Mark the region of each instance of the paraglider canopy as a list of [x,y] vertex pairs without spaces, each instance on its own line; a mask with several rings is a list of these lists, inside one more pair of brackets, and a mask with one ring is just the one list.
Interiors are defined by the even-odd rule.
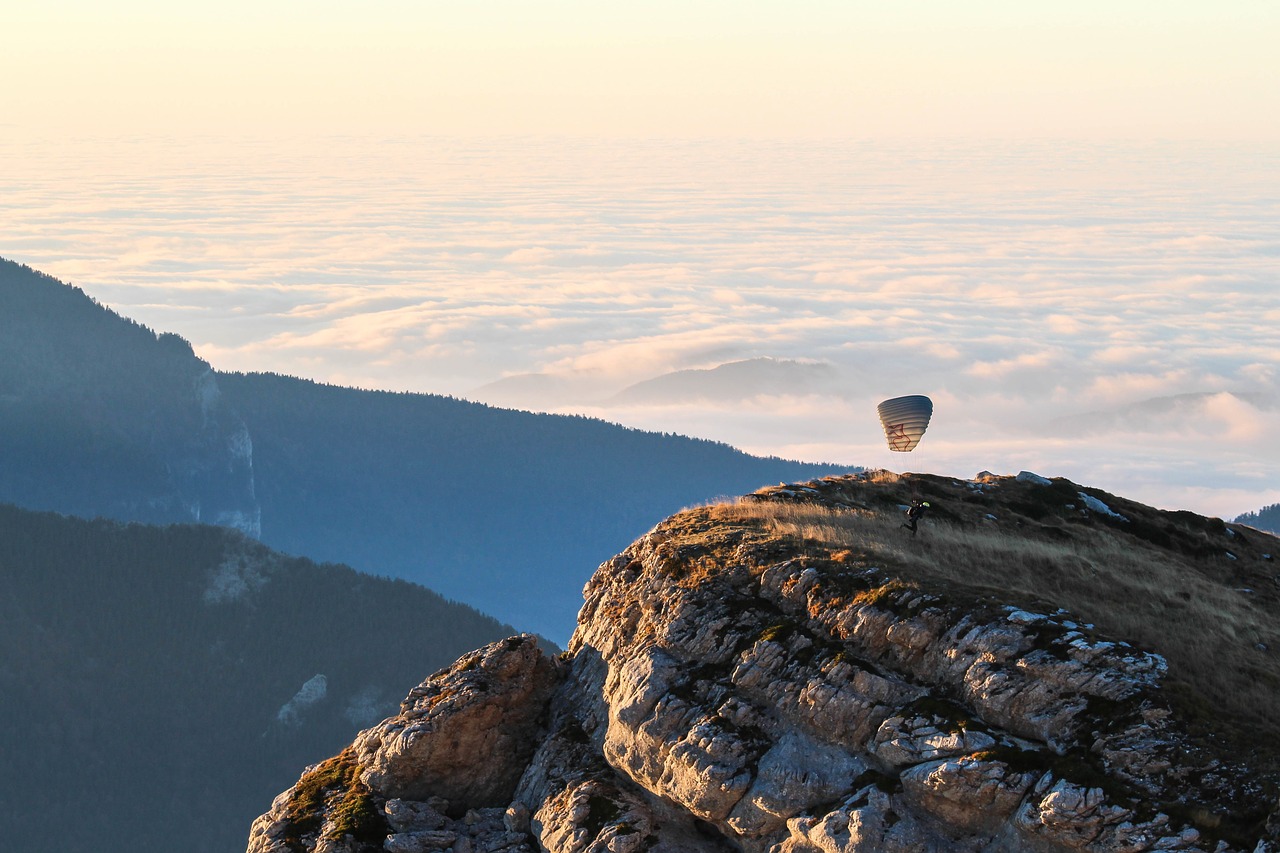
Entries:
[[885,400],[878,405],[878,411],[890,451],[907,452],[912,450],[917,446],[929,423],[933,409],[932,401],[925,395],[909,395]]

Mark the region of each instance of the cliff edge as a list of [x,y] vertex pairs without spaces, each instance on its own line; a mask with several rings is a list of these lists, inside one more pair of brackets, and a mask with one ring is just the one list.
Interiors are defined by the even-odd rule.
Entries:
[[[765,489],[734,502],[689,509],[668,519],[599,569],[587,585],[576,632],[565,655],[548,658],[527,635],[472,651],[410,692],[399,714],[361,733],[347,751],[308,770],[251,828],[249,853],[428,853],[706,851],[853,853],[857,851],[1280,851],[1280,712],[1279,539],[1258,530],[1184,512],[1160,511],[1061,479],[981,475],[973,480],[872,472]],[[931,503],[916,535],[901,526],[902,509],[913,499]]]

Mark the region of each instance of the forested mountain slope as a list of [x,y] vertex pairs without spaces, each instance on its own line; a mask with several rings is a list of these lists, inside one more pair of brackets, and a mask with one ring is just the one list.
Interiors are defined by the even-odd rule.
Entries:
[[630,429],[592,419],[510,411],[434,395],[361,391],[271,375],[216,374],[178,335],[157,334],[98,305],[83,292],[18,264],[0,260],[0,500],[32,508],[145,522],[203,521],[235,527],[290,553],[349,563],[358,569],[412,579],[526,629],[565,641],[572,627],[581,588],[594,566],[665,515],[691,504],[775,482],[832,473],[838,468],[751,457],[722,444]]
[[0,500],[89,517],[97,515],[148,522],[203,521],[257,533],[259,512],[253,495],[251,442],[243,422],[220,401],[216,380],[208,364],[196,358],[187,342],[174,334],[157,334],[102,307],[80,290],[25,267],[0,259]]
[[629,429],[593,419],[510,411],[438,396],[367,391],[324,385],[283,376],[218,374],[224,397],[247,423],[253,436],[256,485],[263,516],[262,539],[288,551],[310,554],[417,580],[450,597],[470,603],[517,625],[565,641],[573,624],[583,585],[596,565],[658,519],[689,504],[832,468],[749,456],[722,444]]
[[294,780],[297,767],[328,756],[358,730],[395,711],[406,688],[465,651],[513,632],[511,628],[413,584],[362,575],[346,567],[281,556],[235,530],[190,524],[162,527],[77,519],[0,505],[0,749],[5,769],[0,786],[0,848],[28,853],[72,850],[141,853],[224,853],[242,846],[245,829],[267,799]]

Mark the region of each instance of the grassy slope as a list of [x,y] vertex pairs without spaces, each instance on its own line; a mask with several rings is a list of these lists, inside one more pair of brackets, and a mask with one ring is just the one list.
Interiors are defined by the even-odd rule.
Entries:
[[[795,490],[765,489],[753,498],[719,508],[723,516],[848,551],[847,559],[893,571],[906,581],[959,600],[1014,605],[1047,613],[1065,607],[1079,620],[1093,624],[1098,636],[1126,640],[1167,657],[1170,667],[1165,686],[1171,702],[1198,736],[1227,740],[1234,749],[1274,769],[1280,768],[1280,628],[1274,616],[1280,601],[1280,539],[1256,530],[1184,512],[1165,512],[1060,479],[1047,486],[1001,478],[982,486],[926,475],[882,475],[839,480],[840,507],[795,500]],[[931,501],[933,510],[915,538],[901,528],[902,506],[915,496]],[[1080,491],[1098,498],[1128,521],[1085,510]]]

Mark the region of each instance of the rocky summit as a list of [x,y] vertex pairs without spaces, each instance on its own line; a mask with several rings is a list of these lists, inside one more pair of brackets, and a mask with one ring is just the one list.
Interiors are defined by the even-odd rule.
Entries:
[[[396,715],[365,731],[343,753],[311,768],[252,825],[249,853],[325,853],[731,851],[798,853],[942,851],[1280,851],[1277,736],[1280,732],[1280,642],[1274,617],[1280,599],[1279,539],[1257,530],[1187,513],[1157,510],[1061,479],[983,475],[971,480],[872,472],[765,489],[734,502],[690,509],[671,517],[600,568],[591,579],[568,652],[551,658],[526,634],[480,648],[413,688]],[[915,532],[903,526],[902,511],[914,500],[929,504]]]

